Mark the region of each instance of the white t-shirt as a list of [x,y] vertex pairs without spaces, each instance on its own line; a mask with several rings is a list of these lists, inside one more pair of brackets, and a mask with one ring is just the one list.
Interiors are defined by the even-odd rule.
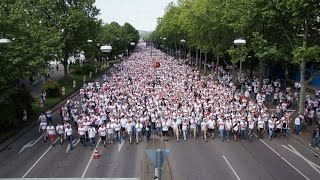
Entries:
[[106,127],[99,127],[98,132],[100,137],[101,136],[106,136]]
[[47,127],[47,131],[48,135],[54,135],[55,134],[55,130],[54,126],[50,125],[48,126]]
[[88,134],[89,138],[94,138],[96,134],[96,129],[92,127],[88,128]]

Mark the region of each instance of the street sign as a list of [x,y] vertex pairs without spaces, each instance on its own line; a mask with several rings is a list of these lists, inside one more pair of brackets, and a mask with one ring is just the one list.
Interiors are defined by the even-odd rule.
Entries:
[[152,162],[155,168],[162,168],[163,164],[170,152],[170,150],[168,149],[149,149],[145,150],[149,158]]

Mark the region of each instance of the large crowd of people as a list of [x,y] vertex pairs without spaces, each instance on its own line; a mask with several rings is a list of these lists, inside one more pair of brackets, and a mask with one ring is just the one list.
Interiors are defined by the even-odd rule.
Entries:
[[[61,137],[61,144],[63,137],[67,139],[73,150],[73,136],[79,137],[83,146],[89,145],[91,150],[95,144],[95,138],[100,137],[105,147],[107,143],[120,143],[124,139],[137,144],[143,140],[148,141],[155,136],[165,140],[186,141],[191,138],[207,141],[211,139],[217,139],[221,141],[252,141],[253,134],[260,138],[272,139],[276,137],[286,136],[289,132],[289,122],[294,119],[294,131],[298,136],[301,132],[301,125],[306,122],[310,124],[319,123],[320,111],[318,107],[319,92],[317,92],[315,98],[307,97],[305,113],[293,118],[291,108],[298,105],[299,85],[295,84],[294,89],[280,87],[284,85],[278,80],[264,79],[260,86],[258,78],[249,78],[243,75],[239,78],[243,87],[239,88],[232,81],[232,73],[220,67],[218,74],[204,76],[195,68],[188,65],[182,60],[177,60],[157,50],[153,50],[151,57],[149,48],[143,48],[115,66],[110,76],[104,75],[103,82],[90,82],[84,85],[80,92],[80,100],[68,100],[66,104],[61,106],[60,111],[61,120],[53,119],[50,111],[48,119],[44,113],[39,117],[40,125],[39,129],[48,134],[48,138],[53,142],[55,133]],[[60,122],[56,127],[52,126],[52,122]],[[319,145],[319,130],[316,141]]]

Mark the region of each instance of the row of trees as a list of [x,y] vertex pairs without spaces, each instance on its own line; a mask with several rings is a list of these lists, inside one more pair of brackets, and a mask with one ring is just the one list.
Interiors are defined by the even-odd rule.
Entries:
[[0,38],[7,38],[11,40],[11,43],[6,45],[0,44],[0,104],[6,106],[12,99],[12,91],[15,95],[19,90],[20,86],[20,81],[41,74],[45,76],[48,72],[48,61],[55,59],[61,61],[64,66],[64,74],[66,81],[68,78],[68,60],[70,56],[79,51],[83,50],[89,59],[98,58],[100,53],[100,45],[111,45],[113,48],[112,54],[117,55],[121,53],[125,53],[127,48],[131,48],[129,42],[137,43],[139,39],[139,33],[134,27],[127,23],[122,26],[114,22],[105,25],[98,17],[100,11],[94,6],[95,0],[2,0],[0,3]]
[[[230,57],[234,67],[241,61],[245,61],[249,56],[253,55],[260,69],[260,80],[262,80],[266,63],[281,62],[283,65],[294,64],[300,68],[301,84],[299,111],[301,114],[304,110],[306,86],[307,82],[311,81],[317,73],[307,79],[305,75],[306,66],[308,62],[320,61],[320,49],[318,46],[320,38],[320,5],[319,1],[311,0],[178,0],[177,4],[172,3],[167,6],[164,16],[158,19],[158,24],[156,29],[150,36],[155,44],[163,44],[177,51],[181,39],[185,39],[188,49],[196,53],[196,64],[199,65],[199,54],[205,53],[205,64],[207,64],[207,54],[209,53],[213,55],[217,66],[219,64],[219,60],[227,55]],[[244,38],[247,42],[246,47],[234,47],[233,42],[235,38]],[[206,65],[203,70],[206,71]]]
[[[8,38],[12,40],[11,45],[1,46],[0,57],[0,92],[1,94],[6,90],[18,84],[17,81],[28,78],[46,69],[48,60],[61,59],[65,67],[65,77],[68,78],[67,63],[68,58],[78,50],[86,50],[86,54],[97,55],[98,52],[92,53],[100,49],[96,45],[108,44],[112,45],[117,54],[123,53],[130,46],[129,43],[133,42],[137,43],[139,39],[138,31],[134,27],[127,23],[122,26],[114,22],[108,24],[104,24],[97,17],[99,10],[94,5],[95,0],[58,0],[54,1],[50,0],[5,0],[0,2],[0,38]],[[94,46],[86,41],[90,39],[95,44]]]

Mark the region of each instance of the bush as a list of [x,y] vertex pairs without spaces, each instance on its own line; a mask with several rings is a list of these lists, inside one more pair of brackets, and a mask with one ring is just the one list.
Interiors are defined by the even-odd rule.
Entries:
[[42,88],[44,88],[42,89],[46,91],[47,98],[48,97],[55,97],[59,96],[60,92],[59,94],[60,91],[59,84],[57,81],[49,80],[51,81],[48,81],[44,83]]
[[3,101],[0,105],[0,117],[1,115],[0,122],[0,130],[2,131],[6,131],[9,129],[13,129],[19,127],[22,123],[23,111],[26,109],[29,115],[32,109],[32,97],[29,91],[22,89],[16,89],[6,94],[9,96],[6,96],[5,101]]
[[91,71],[93,75],[94,73],[95,75],[96,66],[97,68],[97,63],[93,62],[87,62],[89,63],[84,63],[82,67],[81,68],[79,64],[75,65],[74,64],[71,68],[73,73],[77,75],[84,75],[88,76]]

